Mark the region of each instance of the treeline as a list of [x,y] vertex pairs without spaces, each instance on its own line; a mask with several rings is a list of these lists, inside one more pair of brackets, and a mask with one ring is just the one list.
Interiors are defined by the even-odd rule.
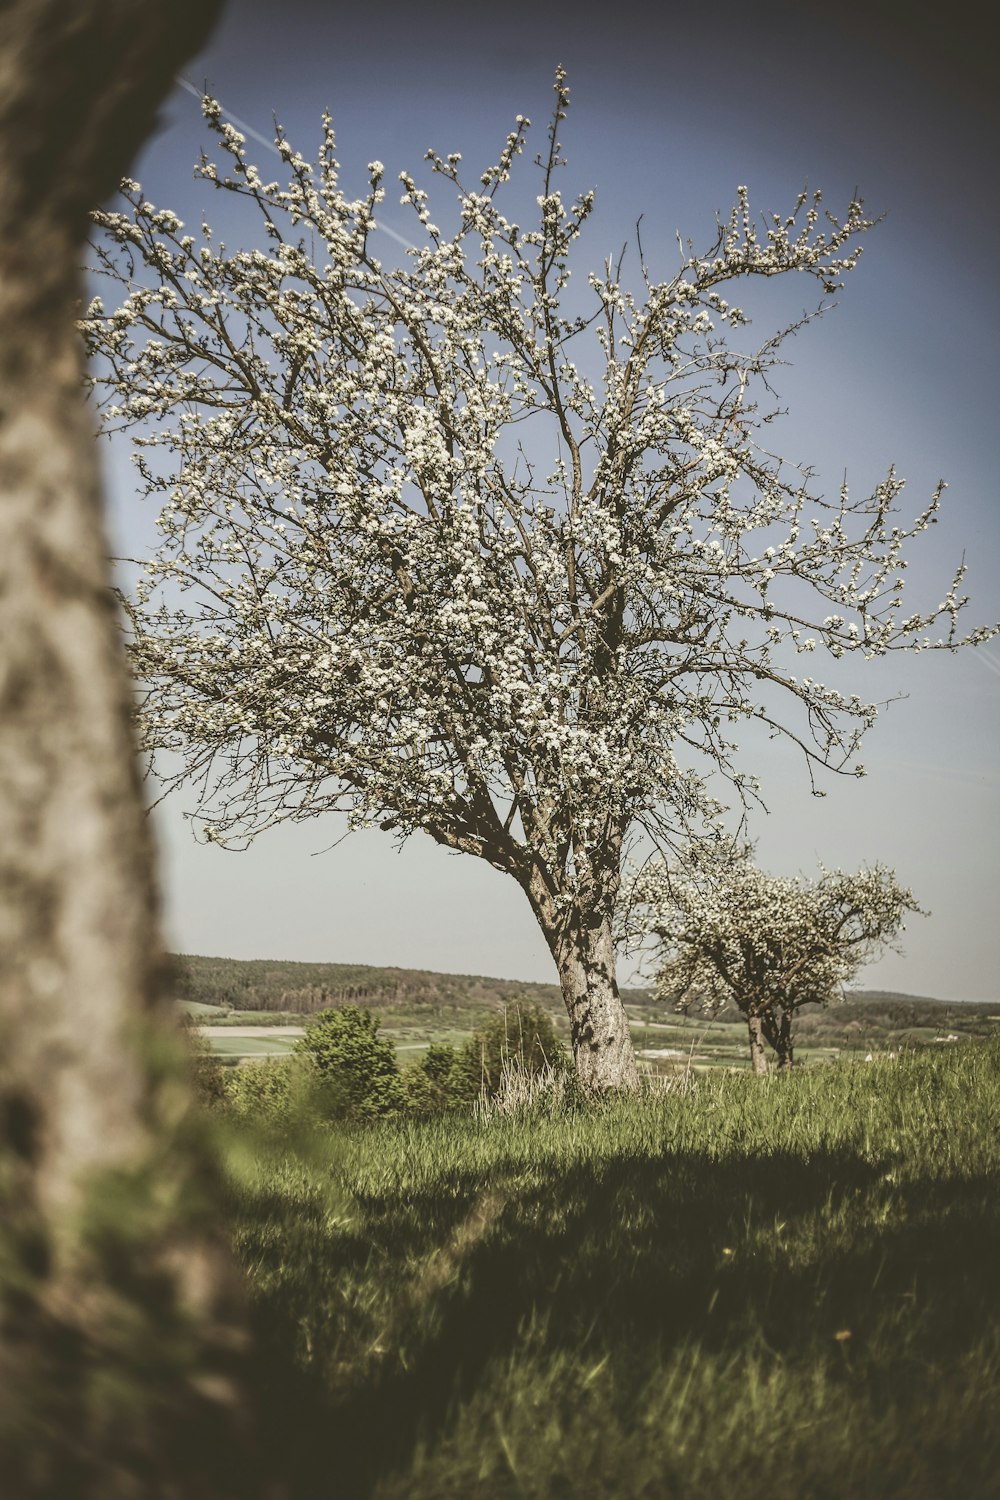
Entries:
[[877,991],[852,993],[843,1003],[824,1008],[803,1010],[796,1025],[798,1041],[827,1042],[844,1046],[859,1045],[869,1038],[883,1045],[921,1039],[918,1034],[929,1030],[961,1038],[990,1035],[1000,1030],[1000,1025],[989,1017],[1000,1015],[1000,1003],[953,1002]]
[[[796,1043],[808,1045],[830,1045],[856,1049],[871,1046],[883,1048],[930,1040],[929,1033],[966,1039],[1000,1034],[1000,1002],[956,1002],[883,991],[854,991],[843,1001],[826,1007],[806,1006],[797,1014]],[[730,1023],[742,1030],[745,1026],[744,1017],[733,1007],[718,1014],[717,1021]],[[701,1013],[693,1006],[687,1014],[696,1018]],[[671,1013],[666,1009],[655,1018],[664,1019]],[[651,1006],[645,1014],[654,1016]]]
[[[515,991],[561,1017],[564,1013],[561,992],[556,984],[523,983],[480,976],[444,974],[430,971],[360,965],[307,963],[278,960],[239,960],[191,955],[175,955],[173,986],[176,999],[243,1011],[309,1014],[352,1003],[382,1014],[417,1011],[430,1019],[446,1013],[451,1020],[464,1013],[501,1010]],[[645,992],[635,991],[635,997],[645,999]]]

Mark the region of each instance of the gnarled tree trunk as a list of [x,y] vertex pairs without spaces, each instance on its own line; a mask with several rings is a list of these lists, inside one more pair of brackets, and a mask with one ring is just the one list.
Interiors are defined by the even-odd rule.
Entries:
[[573,1051],[578,1077],[585,1087],[600,1090],[635,1087],[639,1079],[627,1014],[618,991],[610,920],[604,915],[585,914],[569,925],[569,930],[557,943],[556,958],[564,1000],[570,1020]]
[[766,1039],[776,1053],[778,1072],[785,1072],[791,1069],[793,1065],[792,1025],[793,1017],[793,1010],[785,1008],[776,1017],[772,1009],[764,1015],[764,1027]]
[[[238,1281],[213,1218],[212,1163],[191,1128],[179,1044],[166,1018],[152,859],[130,728],[130,687],[110,592],[92,420],[83,404],[81,354],[75,326],[87,212],[112,190],[150,128],[177,66],[206,38],[218,0],[8,0],[0,2],[0,1046],[0,1467],[12,1495],[95,1497],[254,1494],[255,1476],[239,1460],[244,1319]],[[207,1458],[205,1443],[214,1432],[221,1466]]]
[[766,1076],[768,1072],[768,1061],[765,1041],[763,1017],[759,1010],[751,1008],[747,1013],[747,1018],[751,1065],[753,1073],[757,1076]]
[[636,1088],[638,1073],[628,1018],[617,987],[615,953],[612,925],[618,878],[617,862],[609,862],[609,872],[573,903],[563,905],[539,873],[534,872],[526,890],[557,967],[570,1026],[577,1077],[585,1088],[600,1091]]

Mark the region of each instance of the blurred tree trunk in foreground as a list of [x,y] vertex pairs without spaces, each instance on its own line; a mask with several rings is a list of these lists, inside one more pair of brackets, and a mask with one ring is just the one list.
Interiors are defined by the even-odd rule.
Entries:
[[75,325],[88,212],[112,191],[150,131],[176,68],[205,41],[222,0],[0,0],[0,1441],[4,1496],[213,1496],[256,1493],[240,1457],[245,1333],[239,1284],[213,1220],[214,1167],[192,1115],[178,1042],[166,1015],[152,858],[130,730],[129,686],[109,584],[92,422],[81,395],[81,351]]

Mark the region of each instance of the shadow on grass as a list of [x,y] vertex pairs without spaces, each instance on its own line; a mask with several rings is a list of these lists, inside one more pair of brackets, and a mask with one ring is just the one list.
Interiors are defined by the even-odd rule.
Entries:
[[[535,1163],[527,1181],[524,1166],[454,1173],[425,1194],[363,1201],[361,1226],[349,1234],[300,1238],[303,1274],[288,1264],[281,1285],[259,1296],[257,1315],[266,1356],[271,1449],[297,1500],[323,1495],[363,1500],[387,1474],[407,1467],[418,1441],[431,1445],[492,1366],[536,1339],[549,1357],[561,1352],[584,1363],[609,1357],[615,1364],[614,1400],[627,1421],[628,1409],[669,1352],[692,1344],[722,1352],[757,1346],[792,1361],[826,1359],[834,1371],[850,1367],[838,1335],[850,1334],[850,1358],[864,1358],[866,1338],[886,1339],[887,1320],[898,1319],[908,1359],[900,1363],[882,1351],[870,1363],[868,1397],[875,1403],[905,1396],[906,1370],[961,1351],[975,1335],[994,1290],[998,1243],[985,1227],[992,1183],[977,1178],[896,1184],[856,1153],[833,1151],[717,1159],[695,1154],[610,1158],[560,1171]],[[307,1299],[324,1300],[323,1283],[375,1288],[372,1316],[342,1312],[326,1319]],[[278,1237],[274,1254],[295,1259],[296,1245]]]

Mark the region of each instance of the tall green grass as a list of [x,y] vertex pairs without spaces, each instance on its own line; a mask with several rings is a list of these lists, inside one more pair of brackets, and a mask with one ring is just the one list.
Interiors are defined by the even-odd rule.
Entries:
[[1000,1401],[998,1142],[1000,1122],[1000,1045],[971,1045],[867,1064],[850,1061],[784,1078],[702,1074],[688,1090],[485,1122],[458,1117],[284,1136],[235,1146],[234,1231],[266,1357],[268,1444],[294,1495],[386,1500],[498,1497],[786,1500],[983,1500],[996,1494],[1000,1460],[996,1415]]

